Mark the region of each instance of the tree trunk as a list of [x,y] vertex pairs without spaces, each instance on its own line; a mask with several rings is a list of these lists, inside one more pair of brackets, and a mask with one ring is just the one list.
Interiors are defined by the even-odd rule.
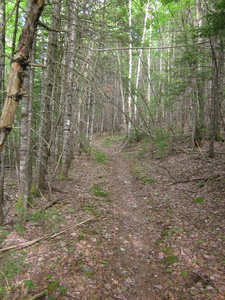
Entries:
[[223,83],[224,60],[224,50],[223,41],[221,41],[216,45],[211,42],[212,56],[212,77],[211,98],[211,102],[210,125],[210,138],[209,155],[210,157],[214,157],[214,142],[220,140],[219,112],[222,93]]
[[125,101],[124,90],[122,76],[122,66],[121,61],[120,54],[121,53],[117,52],[118,61],[119,75],[119,83],[120,89],[121,105],[122,112],[123,124],[124,128],[126,128],[126,108]]
[[132,68],[133,64],[132,49],[133,42],[132,35],[132,0],[129,0],[129,62],[128,81],[128,116],[127,133],[129,137],[131,132],[132,113]]
[[17,206],[17,209],[27,209],[28,204],[31,200],[31,169],[32,168],[31,161],[31,138],[32,116],[32,107],[33,91],[34,67],[29,67],[26,77],[24,79],[24,88],[28,91],[28,95],[25,97],[23,97],[21,111],[21,117],[20,140],[20,158],[19,181],[19,194]]
[[10,69],[8,78],[8,82],[6,92],[6,97],[0,120],[0,151],[1,151],[7,139],[7,137],[12,128],[12,126],[19,101],[22,97],[23,93],[22,88],[25,71],[29,63],[29,58],[30,50],[32,46],[38,22],[39,19],[44,7],[44,0],[32,0],[31,9],[19,40],[19,44]]
[[65,107],[63,129],[63,142],[62,165],[61,172],[60,174],[61,178],[68,178],[69,167],[70,167],[72,157],[71,156],[71,142],[72,142],[74,119],[72,122],[72,103],[74,99],[74,71],[77,46],[76,43],[76,38],[77,10],[77,3],[73,1],[68,0],[67,4],[70,9],[69,11],[68,22],[67,45],[66,60],[65,58],[67,71],[66,94],[62,96],[64,96]]
[[[41,107],[42,116],[41,117],[39,134],[38,147],[38,157],[36,165],[36,172],[32,190],[34,194],[38,195],[39,191],[43,190],[48,187],[45,184],[45,179],[48,172],[48,166],[47,168],[48,159],[51,153],[51,141],[54,139],[50,136],[52,124],[51,114],[52,112],[52,103],[54,102],[53,95],[53,89],[56,69],[57,53],[57,47],[58,33],[52,30],[49,34],[47,54],[47,62],[46,60],[47,68],[44,76],[44,80],[43,85],[44,85],[43,94],[43,99]],[[59,18],[61,9],[61,1],[59,1],[54,4],[52,13],[51,28],[58,29],[60,22]]]
[[[0,155],[0,226],[3,222],[3,210],[4,190],[4,149]],[[3,0],[0,3],[0,29],[1,27],[0,36],[0,53],[4,54],[5,52],[5,31],[3,27],[3,25],[5,21],[5,1]],[[4,55],[1,55],[0,58],[0,108],[2,108],[3,101],[4,81],[4,76],[5,62]]]
[[[11,55],[13,58],[16,48],[16,44],[18,28],[19,12],[20,4],[21,0],[18,0],[16,4],[14,5],[16,6],[15,11],[16,9],[15,17],[14,26],[13,37],[11,49]],[[31,4],[29,0],[29,8],[27,4],[27,12],[29,11],[28,8],[29,9]]]
[[[137,70],[136,79],[135,88],[134,105],[134,119],[137,120],[138,101],[138,91],[140,78],[141,72],[141,63],[143,59],[143,48],[141,48],[139,53],[138,60]],[[143,31],[141,41],[141,47],[143,47],[145,39],[146,33],[146,27],[148,16],[149,5],[149,1],[148,1],[145,8],[146,11],[144,20]]]

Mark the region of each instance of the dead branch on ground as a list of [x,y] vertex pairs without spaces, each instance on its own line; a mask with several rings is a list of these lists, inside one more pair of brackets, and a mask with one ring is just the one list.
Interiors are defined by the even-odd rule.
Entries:
[[1,249],[0,248],[0,253],[6,252],[10,250],[16,249],[18,250],[32,245],[35,244],[40,241],[47,239],[51,239],[65,232],[66,230],[77,227],[81,225],[94,219],[96,217],[92,217],[77,224],[73,226],[69,226],[58,232],[53,234],[46,235],[42,237],[35,239],[31,241],[26,242],[19,245],[15,245]]

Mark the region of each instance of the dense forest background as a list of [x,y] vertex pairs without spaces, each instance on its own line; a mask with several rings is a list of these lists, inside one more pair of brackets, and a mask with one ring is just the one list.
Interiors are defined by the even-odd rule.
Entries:
[[[193,147],[201,147],[202,140],[209,140],[208,156],[214,157],[214,143],[224,140],[225,119],[224,92],[224,57],[225,1],[193,0],[134,1],[130,0],[89,0],[85,1],[73,0],[45,0],[45,6],[37,26],[37,30],[26,70],[22,95],[15,118],[13,129],[1,154],[0,213],[0,222],[3,222],[2,204],[4,196],[4,176],[5,166],[16,170],[19,187],[17,209],[26,209],[29,203],[45,189],[51,193],[52,182],[55,177],[68,178],[71,162],[76,151],[88,151],[94,135],[124,133],[127,140],[138,140],[144,138],[148,141],[154,143],[161,149],[165,149],[183,139],[188,139]],[[8,1],[0,0],[0,98],[2,108],[6,95],[6,88],[10,65],[14,60],[14,54],[31,5],[36,2],[22,0]]]

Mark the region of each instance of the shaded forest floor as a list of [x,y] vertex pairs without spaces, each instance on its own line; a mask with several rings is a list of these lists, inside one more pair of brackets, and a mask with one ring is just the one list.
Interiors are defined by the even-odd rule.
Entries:
[[[129,147],[124,151],[118,152],[118,141],[114,138],[102,138],[95,141],[91,156],[84,154],[74,160],[70,175],[70,180],[54,180],[53,198],[59,201],[45,211],[31,210],[28,214],[25,228],[19,225],[7,225],[1,231],[1,249],[17,244],[18,248],[1,253],[0,280],[0,294],[3,299],[79,299],[83,300],[111,299],[142,300],[225,299],[225,220],[224,216],[225,184],[225,145],[217,144],[217,158],[207,159],[204,148],[193,151],[187,148],[183,151],[173,152],[168,156],[148,148],[148,144],[138,143]],[[47,200],[43,197],[39,202],[40,208]],[[28,241],[33,241],[32,245],[27,245]]]

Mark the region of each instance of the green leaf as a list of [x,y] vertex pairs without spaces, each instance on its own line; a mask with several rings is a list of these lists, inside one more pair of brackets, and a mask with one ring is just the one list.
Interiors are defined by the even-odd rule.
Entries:
[[102,260],[100,262],[105,265],[109,265],[109,262]]
[[166,269],[166,273],[172,273],[172,269],[168,269],[170,268]]

